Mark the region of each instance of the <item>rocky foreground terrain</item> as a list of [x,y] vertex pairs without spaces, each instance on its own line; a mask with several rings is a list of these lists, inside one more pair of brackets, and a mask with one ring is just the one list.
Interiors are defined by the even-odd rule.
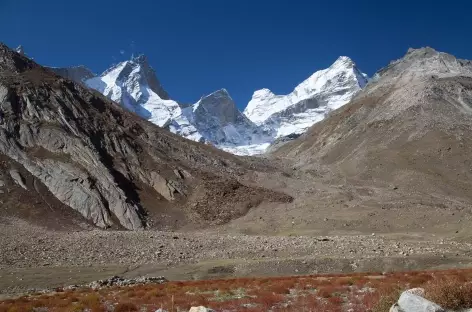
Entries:
[[22,292],[29,289],[39,289],[86,282],[115,275],[122,275],[126,277],[161,276],[174,280],[201,279],[246,276],[269,276],[348,272],[357,272],[432,269],[472,266],[472,243],[433,235],[428,239],[414,235],[372,235],[288,236],[270,236],[212,233],[203,231],[198,233],[188,232],[138,231],[134,232],[97,230],[60,232],[32,226],[22,221],[12,220],[0,228],[2,253],[0,257],[0,291],[4,294]]

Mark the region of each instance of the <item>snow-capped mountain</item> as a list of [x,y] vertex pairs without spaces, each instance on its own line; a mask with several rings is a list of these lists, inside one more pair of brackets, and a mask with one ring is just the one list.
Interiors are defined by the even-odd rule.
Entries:
[[256,124],[272,132],[275,138],[281,137],[293,134],[299,134],[304,132],[315,123],[324,119],[329,112],[338,108],[350,101],[352,97],[367,84],[367,76],[361,72],[350,58],[341,55],[329,68],[318,71],[300,84],[288,95],[276,95],[268,89],[257,90],[254,94],[243,113]]
[[276,95],[267,89],[256,91],[243,113],[240,112],[228,92],[224,88],[203,97],[194,104],[185,105],[171,99],[159,81],[154,70],[150,66],[146,57],[141,55],[113,66],[98,77],[83,66],[67,68],[49,68],[58,74],[97,90],[122,106],[157,125],[168,129],[172,132],[194,141],[209,143],[229,152],[241,155],[250,155],[263,153],[276,139],[295,136],[304,132],[315,123],[325,118],[329,112],[347,103],[367,82],[367,78],[348,57],[340,57],[327,69],[318,71],[295,88],[292,93],[285,95]]
[[179,135],[195,141],[206,142],[227,150],[239,145],[256,144],[268,141],[270,137],[264,134],[262,130],[241,113],[226,90],[222,89],[202,98],[196,103],[192,105],[184,105],[170,99],[157,78],[155,72],[149,65],[145,56],[139,57],[117,64],[99,76],[86,80],[85,84],[101,93],[144,118]]
[[181,113],[180,107],[177,102],[170,100],[167,93],[160,84],[154,72],[148,63],[146,57],[140,56],[127,61],[122,62],[109,69],[99,76],[85,81],[86,85],[100,92],[114,101],[120,103],[123,107],[156,124],[163,127],[169,123],[173,117]]
[[239,111],[229,94],[225,89],[221,89],[207,96],[202,97],[199,101],[192,106],[193,114],[189,117],[193,124],[204,137],[205,139],[222,147],[229,147],[242,145],[263,143],[271,138],[264,134],[260,128],[258,127]]

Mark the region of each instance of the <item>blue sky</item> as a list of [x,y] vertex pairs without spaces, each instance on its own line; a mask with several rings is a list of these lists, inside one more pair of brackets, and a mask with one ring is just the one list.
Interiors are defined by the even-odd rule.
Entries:
[[409,47],[431,46],[459,57],[472,59],[472,23],[470,19],[472,4],[467,0],[431,1],[416,0],[378,1],[325,1],[199,0],[86,0],[76,1],[54,0],[0,0],[0,40],[12,47],[22,44],[28,54],[43,65],[62,66],[84,64],[98,74],[114,63],[129,58],[132,52],[146,54],[164,86],[174,99],[184,102],[196,102],[202,95],[226,87],[240,108],[244,108],[255,90],[266,87],[277,93],[287,93],[316,70],[326,68],[341,54],[352,58],[362,70],[370,75],[393,59],[401,57]]

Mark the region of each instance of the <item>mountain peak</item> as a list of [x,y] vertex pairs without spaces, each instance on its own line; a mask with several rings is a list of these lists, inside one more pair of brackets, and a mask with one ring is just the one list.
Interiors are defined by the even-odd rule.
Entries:
[[8,70],[14,72],[22,72],[26,70],[38,67],[40,66],[25,56],[17,52],[12,50],[4,44],[0,42],[0,69],[4,70]]
[[414,48],[410,47],[407,52],[407,54],[410,54],[416,52],[422,52],[437,53],[437,51],[435,49],[428,46],[424,47],[418,48]]
[[[139,86],[148,86],[152,91],[158,95],[160,99],[167,100],[169,99],[169,95],[162,86],[157,77],[155,70],[150,65],[146,56],[141,54],[141,55],[134,57],[129,60],[122,62],[113,66],[107,70],[98,78],[102,80],[113,81],[119,81],[124,86],[131,88],[139,88]],[[89,86],[95,89],[99,90],[103,89],[98,86],[104,84],[96,81],[89,83]],[[135,90],[137,93],[139,90]]]
[[268,89],[263,89],[256,91],[245,109],[244,113],[250,120],[259,125],[271,130],[275,134],[276,138],[293,134],[298,134],[303,132],[316,122],[324,118],[328,112],[338,108],[351,100],[352,97],[364,87],[367,81],[365,77],[357,68],[351,58],[345,56],[341,56],[328,68],[317,71],[298,85],[291,93],[284,95],[275,95]]
[[19,45],[16,49],[15,51],[21,55],[22,55],[26,54],[24,53],[24,49],[22,45]]
[[333,65],[339,64],[343,64],[351,66],[355,64],[354,63],[353,61],[350,57],[344,56],[339,56],[335,62],[334,61]]
[[142,65],[149,66],[148,59],[144,54],[140,54],[140,55],[131,58],[131,62],[136,63]]
[[271,90],[267,88],[262,88],[264,89],[257,90],[254,92],[252,98],[261,98],[273,95],[272,91]]
[[395,77],[403,75],[407,75],[412,77],[438,75],[454,75],[458,74],[466,76],[472,76],[472,62],[465,60],[461,60],[450,54],[446,53],[440,52],[430,47],[423,47],[416,49],[410,48],[405,55],[401,58],[391,62],[389,65],[381,69],[375,74],[376,80],[380,79],[382,77],[388,77],[390,80]]
[[228,91],[224,88],[223,88],[209,94],[209,95],[203,97],[203,98],[216,97],[220,98],[221,97],[226,97],[231,99],[231,98]]

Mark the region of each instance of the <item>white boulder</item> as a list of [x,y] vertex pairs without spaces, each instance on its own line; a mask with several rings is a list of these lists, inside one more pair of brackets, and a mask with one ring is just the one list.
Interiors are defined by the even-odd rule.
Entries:
[[400,297],[397,303],[392,306],[389,311],[392,312],[445,312],[445,310],[441,307],[435,303],[428,300],[424,298],[424,289],[420,288],[415,288],[403,292]]
[[189,311],[190,312],[215,312],[215,311],[209,308],[203,307],[205,306],[200,306],[198,307],[191,307]]

